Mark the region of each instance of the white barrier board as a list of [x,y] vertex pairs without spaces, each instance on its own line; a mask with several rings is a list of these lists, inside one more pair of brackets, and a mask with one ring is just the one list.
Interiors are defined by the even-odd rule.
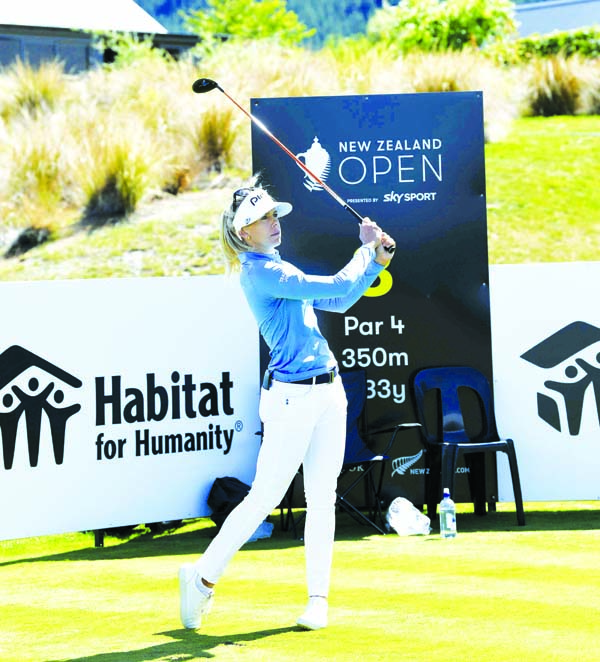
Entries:
[[2,449],[0,491],[0,539],[4,539],[176,519],[207,515],[207,492],[217,476],[235,476],[249,484],[253,477],[259,442],[258,399],[259,395],[258,330],[236,279],[214,276],[193,278],[156,278],[0,283],[0,436]]
[[[600,281],[600,262],[493,266],[490,270],[493,361],[496,417],[500,436],[514,438],[518,459],[524,500],[600,500],[600,307],[598,303],[598,285]],[[513,494],[507,460],[499,453],[498,463],[499,499],[513,501]]]
[[[259,334],[237,281],[218,276],[192,278],[126,279],[0,283],[0,384],[1,498],[0,540],[208,515],[206,497],[216,476],[235,476],[250,484],[258,450]],[[505,265],[490,267],[490,281],[496,417],[500,434],[515,439],[525,500],[580,500],[600,498],[600,312],[594,294],[600,280],[600,263],[566,263],[562,264]],[[499,454],[499,500],[513,500],[507,461]]]

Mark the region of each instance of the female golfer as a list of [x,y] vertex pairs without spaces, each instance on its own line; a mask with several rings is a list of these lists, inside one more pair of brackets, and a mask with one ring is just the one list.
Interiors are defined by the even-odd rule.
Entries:
[[230,514],[198,562],[183,565],[179,572],[181,620],[185,628],[198,629],[203,614],[209,611],[215,585],[233,556],[281,501],[298,468],[302,464],[307,508],[304,534],[308,605],[296,624],[308,629],[319,629],[327,626],[327,605],[334,538],[336,487],[344,456],[346,424],[346,399],[336,360],[319,329],[314,309],[344,312],[361,297],[392,257],[384,248],[393,244],[393,240],[368,218],[359,227],[360,247],[345,267],[333,276],[307,275],[291,264],[282,260],[276,248],[281,242],[280,218],[292,212],[291,203],[274,201],[263,188],[250,187],[234,191],[232,203],[222,216],[221,238],[226,260],[231,269],[241,269],[240,282],[261,333],[270,350],[270,361],[262,386],[259,411],[264,428],[255,477],[248,495]]

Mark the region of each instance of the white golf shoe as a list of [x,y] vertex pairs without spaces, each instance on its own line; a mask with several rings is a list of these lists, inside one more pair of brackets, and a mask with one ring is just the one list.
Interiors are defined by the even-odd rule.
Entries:
[[328,602],[326,597],[310,597],[307,607],[303,614],[298,618],[297,623],[300,627],[311,630],[315,630],[324,628],[327,626],[328,618]]
[[184,627],[190,629],[198,629],[201,624],[202,616],[210,611],[213,595],[213,591],[207,587],[199,588],[197,581],[199,578],[195,565],[190,563],[182,565],[179,570],[180,606],[180,615],[181,621]]

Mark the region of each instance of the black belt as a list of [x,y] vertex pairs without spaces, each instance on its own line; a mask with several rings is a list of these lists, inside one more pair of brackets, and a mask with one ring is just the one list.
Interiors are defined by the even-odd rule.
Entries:
[[333,383],[334,380],[338,373],[337,368],[335,368],[328,372],[318,375],[314,377],[308,378],[302,380],[292,381],[288,383],[307,385]]

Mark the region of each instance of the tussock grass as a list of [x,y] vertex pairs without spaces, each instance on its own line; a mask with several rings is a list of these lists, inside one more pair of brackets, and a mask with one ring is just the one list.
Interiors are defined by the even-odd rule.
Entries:
[[[483,89],[485,132],[489,145],[505,138],[525,97],[524,86],[530,83],[522,68],[503,68],[477,52],[397,57],[382,47],[367,49],[343,41],[316,52],[296,48],[286,49],[271,43],[225,44],[198,64],[161,58],[136,59],[128,66],[98,68],[75,76],[65,75],[55,62],[35,70],[21,63],[0,72],[0,250],[3,254],[18,231],[33,228],[50,228],[50,238],[64,237],[84,223],[125,219],[141,205],[158,196],[205,188],[215,172],[228,174],[239,180],[250,176],[251,148],[248,121],[217,91],[208,96],[192,94],[191,83],[201,75],[217,79],[242,106],[250,109],[250,98],[305,95],[362,94]],[[580,108],[597,108],[600,96],[597,85],[580,85]],[[598,65],[584,62],[586,80],[597,80]]]
[[450,52],[440,56],[429,54],[420,54],[410,55],[399,61],[399,72],[404,80],[409,81],[407,92],[430,92],[483,91],[484,109],[484,127],[486,142],[490,143],[499,141],[506,136],[516,115],[520,99],[524,92],[521,80],[512,71],[500,68],[478,52],[468,51]]
[[15,63],[8,67],[4,76],[3,84],[0,90],[0,115],[4,120],[25,115],[35,116],[46,112],[58,106],[67,89],[67,77],[62,63],[58,61],[45,61],[38,67],[32,67],[18,59]]
[[63,136],[62,128],[55,122],[48,123],[35,121],[21,125],[13,134],[16,140],[10,143],[9,159],[15,164],[9,172],[8,187],[10,197],[49,208],[58,205],[61,200],[66,169],[64,161],[62,140]]
[[[330,41],[323,49],[320,55],[324,70],[332,71],[341,94],[365,94],[378,92],[390,93],[390,87],[403,85],[403,79],[397,75],[396,69],[397,57],[380,44],[369,44],[367,40],[357,40],[341,39]],[[399,87],[393,90],[398,93],[406,91]]]
[[154,169],[157,165],[156,157],[143,146],[149,138],[141,128],[132,132],[133,127],[128,125],[119,127],[100,127],[97,139],[91,142],[87,156],[88,162],[82,173],[82,182],[86,203],[82,221],[86,223],[94,223],[95,219],[120,218],[129,214],[135,209],[153,180]]
[[[597,169],[600,117],[517,118],[504,140],[486,145],[487,214],[489,257],[492,264],[562,261],[597,260],[600,253],[600,199],[593,175]],[[91,233],[59,234],[56,241],[45,244],[18,260],[0,260],[0,280],[47,280],[67,278],[179,275],[199,275],[223,272],[218,236],[219,221],[222,210],[230,201],[231,191],[245,183],[246,173],[228,171],[199,182],[198,191],[187,191],[177,196],[164,194],[155,200],[146,197],[128,218],[128,222],[106,227]],[[4,253],[15,238],[16,218],[0,204],[0,212],[5,220],[0,226],[0,252]],[[81,217],[78,208],[63,208],[57,220],[64,225],[76,224]]]
[[551,116],[556,115],[597,114],[600,103],[600,62],[575,56],[567,58],[562,55],[545,58],[536,58],[529,63],[525,69],[527,92],[524,99],[525,105],[524,113],[528,115]]
[[231,156],[236,137],[236,129],[233,110],[229,108],[225,109],[215,107],[211,107],[202,114],[202,120],[197,132],[197,142],[206,162],[210,163],[212,168],[218,172],[222,171],[227,163],[231,161]]

